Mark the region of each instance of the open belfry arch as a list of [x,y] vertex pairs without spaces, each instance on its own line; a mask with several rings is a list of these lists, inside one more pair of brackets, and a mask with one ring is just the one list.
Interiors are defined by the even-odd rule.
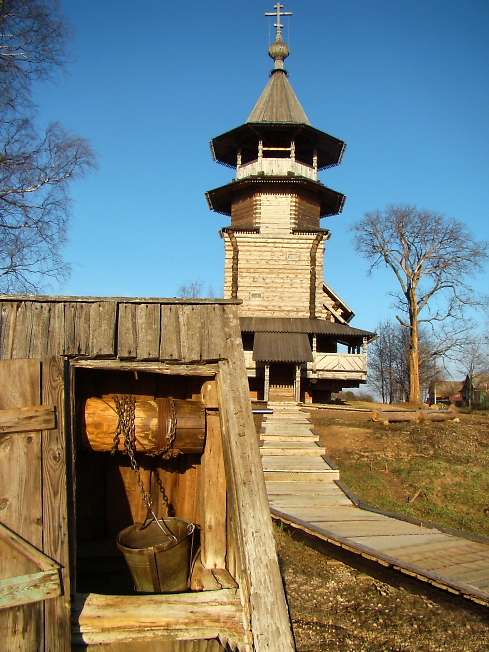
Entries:
[[[283,42],[281,17],[292,12],[282,12],[283,5],[276,3],[276,12],[265,14],[276,16],[276,38],[268,52],[274,62],[269,81],[245,124],[214,138],[210,143],[214,160],[237,171],[230,184],[206,192],[210,209],[231,217],[231,224],[221,230],[225,251],[224,297],[242,300],[240,312],[249,381],[252,397],[261,399],[278,398],[288,400],[325,400],[343,387],[357,387],[366,381],[366,347],[373,334],[348,326],[354,314],[324,281],[324,246],[331,233],[320,225],[321,218],[341,213],[345,200],[344,195],[323,185],[318,179],[318,172],[341,163],[346,146],[344,142],[313,127],[307,117],[289,82],[284,62],[289,55],[289,47]],[[341,354],[337,345],[343,345],[345,353]]]

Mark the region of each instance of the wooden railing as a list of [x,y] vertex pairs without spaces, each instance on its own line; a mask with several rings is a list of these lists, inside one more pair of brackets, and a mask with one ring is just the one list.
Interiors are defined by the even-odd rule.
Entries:
[[256,160],[249,163],[238,166],[236,172],[236,178],[239,179],[261,173],[266,175],[285,176],[290,172],[313,180],[317,180],[317,169],[300,162],[294,161],[289,158],[263,158],[260,160]]
[[[315,362],[307,362],[307,377],[314,377],[314,373],[329,372],[349,373],[348,372],[365,374],[367,366],[367,358],[366,354],[352,354],[330,353],[317,353],[315,357]],[[252,358],[253,354],[252,351],[244,351],[246,366],[248,370],[256,370],[256,363]]]
[[367,362],[367,358],[366,354],[350,354],[328,353],[317,353],[314,362],[307,363],[307,373],[316,371],[318,372],[325,371],[354,372],[361,372],[366,373]]

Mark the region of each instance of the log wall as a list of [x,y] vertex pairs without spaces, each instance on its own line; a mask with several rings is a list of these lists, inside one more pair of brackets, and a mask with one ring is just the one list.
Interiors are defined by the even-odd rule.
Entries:
[[[238,298],[244,300],[240,310],[241,316],[277,316],[310,317],[311,251],[316,237],[315,233],[289,233],[279,235],[258,233],[235,232],[238,249]],[[321,315],[322,307],[322,297],[324,241],[317,248],[315,270],[315,305],[316,315]],[[232,292],[233,270],[233,246],[228,236],[225,236],[225,266],[224,295],[229,298]]]
[[235,198],[231,211],[231,228],[236,229],[260,228],[262,233],[272,233],[276,234],[280,232],[289,233],[294,229],[314,230],[320,228],[320,199],[312,193],[302,190],[300,194],[287,192],[257,192],[252,189],[249,189],[241,195]]

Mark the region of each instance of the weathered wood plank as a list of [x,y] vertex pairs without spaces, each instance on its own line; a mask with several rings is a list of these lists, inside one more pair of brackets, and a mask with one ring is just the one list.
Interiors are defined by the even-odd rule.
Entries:
[[13,337],[12,358],[23,359],[28,358],[32,334],[32,306],[31,302],[23,302],[18,305],[16,313],[15,332],[14,330]]
[[[229,505],[235,524],[237,555],[244,571],[241,584],[244,598],[248,605],[254,648],[257,652],[273,649],[277,652],[292,651],[294,647],[280,573],[277,560],[267,497],[263,475],[259,472],[260,466],[260,456],[252,414],[237,310],[230,308],[225,326],[229,361],[219,362],[218,390]],[[253,587],[253,599],[249,593],[249,587]]]
[[[0,434],[0,513],[2,522],[9,528],[37,548],[42,550],[41,465],[41,433]],[[25,652],[38,652],[39,642],[44,640],[44,628],[43,603],[34,603],[0,610],[0,650],[10,652],[21,650]],[[0,360],[0,409],[5,409],[36,405],[40,404],[40,362],[35,360],[12,360]],[[3,566],[7,577],[32,573],[31,562],[24,556],[12,558],[12,568]]]
[[61,593],[58,569],[49,571],[41,571],[32,574],[19,576],[7,579],[0,579],[0,609],[10,608],[18,606],[42,601],[58,597]]
[[[25,433],[17,435],[2,435],[0,441],[0,495],[2,499],[2,523],[40,549],[42,545],[41,513],[40,438],[38,433]],[[19,408],[25,406],[32,406],[40,404],[40,362],[36,360],[0,360],[0,409]]]
[[5,433],[27,432],[55,428],[56,426],[56,413],[55,406],[33,406],[35,407],[18,408],[14,408],[6,410],[0,410],[0,434]]
[[206,409],[218,409],[218,401],[217,388],[215,380],[206,379],[203,384],[201,389],[201,393],[203,404]]
[[212,569],[212,573],[218,582],[221,588],[225,589],[232,588],[237,589],[238,585],[227,569],[221,568]]
[[105,356],[115,356],[115,337],[116,317],[117,303],[113,300],[107,300],[94,303],[90,306],[90,355],[94,357]]
[[225,310],[222,306],[216,305],[201,306],[199,311],[203,312],[203,322],[201,326],[201,356],[203,360],[214,360],[225,359],[227,356],[227,346],[224,328]]
[[133,304],[121,303],[118,307],[118,326],[117,353],[119,358],[124,359],[137,357],[137,343],[136,306]]
[[208,640],[204,639],[191,641],[159,640],[156,639],[148,640],[143,639],[139,641],[121,642],[112,642],[108,644],[84,645],[72,645],[72,652],[148,652],[148,646],[150,645],[151,652],[221,652],[225,649],[217,639]]
[[127,596],[78,595],[74,604],[73,644],[98,644],[119,643],[142,640],[170,639],[177,640],[223,638],[229,639],[234,646],[238,644],[244,649],[244,636],[242,620],[242,610],[238,591],[231,589],[169,595]]
[[0,359],[12,359],[13,341],[17,311],[17,302],[2,302],[0,305]]
[[58,580],[58,596],[61,592],[61,588],[58,573],[59,565],[55,563],[43,553],[15,533],[0,522],[0,579],[5,580],[9,580],[23,574],[31,576],[39,572],[43,572],[50,573],[54,571]]
[[26,357],[33,358],[40,358],[47,353],[48,344],[50,336],[50,325],[51,305],[48,303],[42,303],[32,302],[30,305],[31,318],[32,322],[31,339],[28,352]]
[[182,359],[187,362],[198,362],[202,360],[200,323],[201,313],[201,306],[197,307],[192,305],[179,305],[177,308],[180,336]]
[[58,417],[56,429],[42,431],[42,450],[43,550],[45,554],[54,559],[62,566],[60,571],[63,591],[63,595],[45,603],[45,642],[46,650],[54,649],[58,652],[70,652],[70,597],[67,491],[66,446],[64,396],[64,364],[62,358],[53,356],[42,358],[42,402],[56,405]]
[[181,337],[178,310],[179,306],[163,305],[161,309],[160,344],[160,350],[159,354],[160,360],[172,360],[187,361],[182,354]]
[[82,368],[99,369],[123,371],[153,372],[168,375],[201,376],[214,376],[218,370],[217,364],[194,365],[176,364],[170,364],[151,362],[126,362],[115,360],[83,360],[80,359],[72,361],[72,366]]
[[287,509],[304,509],[321,508],[335,506],[347,506],[352,503],[345,497],[333,495],[329,496],[279,496],[269,496],[269,505],[283,511],[287,511]]
[[275,455],[262,455],[262,463],[264,471],[274,470],[293,471],[303,471],[326,472],[330,469],[321,457],[307,457]]
[[190,587],[192,591],[215,591],[220,589],[221,587],[211,570],[206,568],[202,563],[200,554],[199,554],[194,564],[191,578]]
[[49,329],[47,340],[46,355],[64,355],[65,349],[65,303],[51,303]]
[[158,360],[160,349],[160,331],[161,325],[160,306],[157,304],[148,304],[144,303],[137,306],[137,356],[139,360]]
[[413,546],[421,545],[425,543],[436,543],[444,540],[448,536],[435,531],[427,530],[420,534],[405,535],[399,538],[387,536],[368,536],[362,537],[352,536],[349,539],[360,544],[399,558],[402,560],[402,556],[398,551],[399,549]]
[[221,427],[218,413],[207,413],[206,418],[206,440],[204,452],[202,457],[201,494],[202,498],[201,511],[202,518],[201,525],[201,544],[202,548],[201,557],[204,568],[225,568],[226,562],[227,541],[226,536],[226,480],[222,448]]
[[306,482],[298,483],[270,481],[266,483],[267,491],[269,496],[313,496],[315,495],[320,496],[324,495],[327,496],[332,495],[343,496],[345,495],[335,483],[322,483],[318,485],[317,483]]
[[[385,520],[373,520],[342,522],[336,522],[330,529],[337,535],[341,537],[348,538],[354,537],[357,538],[371,536],[397,537],[401,538],[407,535],[419,535],[420,527],[406,522],[390,519]],[[302,517],[308,521],[317,522],[317,516],[310,518],[310,512],[305,510]]]
[[65,338],[64,355],[90,355],[90,313],[91,303],[70,302],[65,304]]

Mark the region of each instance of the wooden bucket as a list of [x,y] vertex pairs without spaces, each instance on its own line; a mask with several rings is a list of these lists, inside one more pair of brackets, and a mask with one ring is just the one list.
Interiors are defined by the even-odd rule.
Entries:
[[186,519],[168,517],[164,519],[153,520],[146,524],[136,523],[120,532],[116,539],[117,546],[123,553],[133,579],[136,591],[147,593],[174,593],[184,591],[188,588],[193,537],[195,525]]

